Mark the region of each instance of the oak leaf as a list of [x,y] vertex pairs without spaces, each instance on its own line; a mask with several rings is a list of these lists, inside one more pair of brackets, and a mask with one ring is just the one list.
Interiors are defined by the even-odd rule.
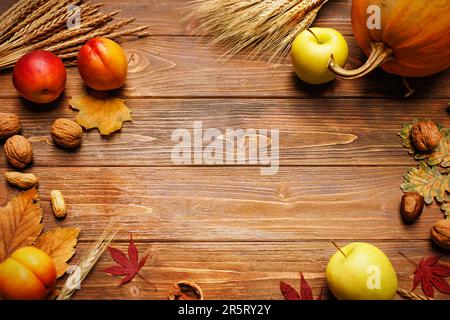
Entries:
[[108,135],[122,128],[123,122],[132,121],[131,111],[125,104],[125,100],[112,96],[108,93],[102,92],[84,91],[83,93],[72,98],[69,103],[72,108],[79,110],[76,120],[80,125],[87,129],[98,128],[102,135]]
[[43,211],[40,207],[38,201],[38,192],[34,188],[20,194],[14,198],[4,207],[0,209],[0,263],[5,260],[16,250],[23,247],[32,245],[37,238],[41,233],[43,229],[43,224],[41,223],[43,215]]
[[437,165],[439,165],[443,167],[450,167],[450,137],[446,134],[447,135],[443,135],[443,136],[439,142],[438,146],[436,148],[432,153],[428,161],[428,164],[432,166]]
[[409,168],[404,177],[404,181],[401,186],[402,190],[405,192],[417,192],[423,196],[427,204],[432,204],[434,197],[439,202],[443,202],[447,200],[448,196],[446,192],[450,191],[450,179],[448,175],[441,174],[435,167],[428,166],[425,162],[420,162],[418,168]]
[[447,218],[447,220],[449,216],[450,218],[450,203],[448,202],[446,202],[441,205],[441,210],[443,210],[445,214],[445,215]]
[[34,246],[46,252],[54,261],[57,272],[57,278],[61,277],[67,271],[68,267],[67,261],[74,255],[76,251],[75,247],[77,243],[80,230],[81,229],[72,227],[62,228],[57,227],[42,234],[36,241]]

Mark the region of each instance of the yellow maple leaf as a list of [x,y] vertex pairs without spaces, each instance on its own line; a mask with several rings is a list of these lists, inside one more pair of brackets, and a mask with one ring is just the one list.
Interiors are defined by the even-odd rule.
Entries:
[[30,189],[14,198],[4,207],[0,209],[0,263],[5,260],[16,250],[22,247],[32,245],[33,243],[41,233],[44,225],[41,223],[43,215],[43,211],[40,207],[38,201],[38,194],[36,189]]
[[76,120],[80,125],[87,129],[98,128],[102,135],[107,135],[122,128],[123,122],[132,121],[131,111],[125,104],[125,100],[112,96],[108,93],[104,92],[98,92],[84,91],[83,93],[70,99],[69,103],[72,108],[79,110]]
[[57,227],[42,234],[36,241],[34,246],[46,252],[53,260],[55,264],[58,278],[62,276],[67,271],[68,267],[67,261],[74,255],[76,251],[75,247],[77,243],[80,230],[81,229],[72,227],[62,228]]

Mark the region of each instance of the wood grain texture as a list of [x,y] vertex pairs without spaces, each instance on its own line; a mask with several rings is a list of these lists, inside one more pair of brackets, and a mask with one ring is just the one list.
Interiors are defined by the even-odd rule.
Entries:
[[[320,86],[312,86],[302,83],[296,76],[289,61],[281,64],[249,60],[244,55],[225,61],[219,60],[224,50],[209,45],[205,38],[168,36],[156,36],[123,43],[130,63],[127,82],[122,93],[130,98],[155,97],[236,97],[257,98],[261,97],[292,98],[365,98],[402,98],[406,92],[401,78],[378,70],[361,79],[355,80],[339,80]],[[410,85],[417,90],[412,98],[441,98],[448,99],[450,96],[446,88],[450,87],[450,72],[444,72],[432,77],[410,80]],[[72,67],[68,69],[68,77],[65,95],[71,96],[79,94],[83,85],[77,69]],[[7,71],[0,71],[0,98],[19,98],[11,82],[11,74]],[[348,37],[350,52],[349,66],[360,66],[365,59],[352,37]]]
[[[215,127],[225,133],[226,129],[280,129],[280,165],[395,165],[412,166],[416,164],[401,145],[400,138],[396,135],[403,123],[422,117],[430,118],[446,126],[450,125],[446,114],[447,100],[436,99],[416,100],[346,99],[191,99],[130,99],[127,103],[133,112],[134,123],[126,123],[122,131],[107,138],[102,138],[96,129],[85,133],[82,147],[71,153],[47,144],[51,140],[49,129],[55,119],[62,117],[74,119],[77,113],[69,108],[66,100],[54,107],[41,112],[30,112],[39,109],[17,99],[3,99],[2,111],[18,114],[23,121],[23,134],[33,140],[35,165],[40,166],[149,166],[174,165],[171,159],[172,148],[179,142],[170,140],[175,129],[188,129],[193,134],[194,121],[202,121],[204,130]],[[5,158],[1,156],[0,165],[7,166]]]
[[[188,36],[192,35],[192,30],[198,25],[194,19],[184,22],[186,15],[190,13],[187,6],[188,0],[141,0],[126,2],[119,0],[114,0],[102,1],[96,0],[92,3],[104,3],[103,11],[108,12],[118,10],[122,11],[117,19],[123,18],[134,17],[139,18],[131,26],[145,25],[149,26],[149,31],[153,36],[160,35]],[[350,3],[346,0],[333,0],[328,3],[320,12],[315,24],[325,27],[339,25],[348,34],[351,32],[348,23],[350,15]],[[0,12],[4,11],[16,1],[14,0],[2,0],[0,4]]]
[[[112,277],[100,271],[114,264],[106,252],[93,272],[82,285],[82,290],[74,295],[74,299],[102,299],[106,296],[111,299],[167,299],[168,291],[175,282],[183,280],[194,281],[202,288],[206,299],[283,299],[279,289],[279,282],[284,281],[299,289],[299,271],[303,272],[313,290],[315,296],[319,295],[320,291],[326,284],[324,271],[330,256],[336,251],[329,241],[319,242],[300,241],[288,243],[271,242],[265,243],[257,242],[251,243],[158,243],[146,242],[137,244],[140,254],[151,247],[155,257],[154,262],[150,262],[140,271],[143,278],[137,277],[129,284],[118,287],[119,277]],[[374,243],[388,255],[397,271],[400,287],[409,290],[412,286],[412,274],[415,268],[406,259],[398,254],[399,250],[415,261],[420,261],[421,257],[437,254],[428,241],[405,241],[383,242],[375,241]],[[114,247],[126,250],[126,244],[113,244]],[[83,242],[79,247],[79,252],[83,252],[87,247]],[[448,296],[437,293],[436,298],[441,299]],[[340,241],[339,245],[345,245],[348,241]],[[422,293],[420,288],[415,292]],[[76,256],[72,261],[78,261]],[[447,257],[444,261],[450,262]],[[58,283],[62,285],[63,279]]]
[[[120,18],[137,17],[132,26],[148,24],[152,37],[123,43],[130,61],[130,71],[127,84],[121,92],[133,112],[134,122],[125,124],[124,129],[110,137],[101,137],[95,129],[85,133],[82,147],[72,152],[63,151],[48,143],[50,125],[58,117],[74,118],[76,113],[67,106],[68,99],[81,92],[82,84],[76,68],[68,68],[68,85],[64,97],[49,107],[34,106],[19,98],[11,83],[11,70],[0,71],[0,111],[17,113],[22,119],[24,135],[33,139],[35,162],[27,171],[35,173],[41,180],[39,190],[46,229],[58,226],[78,226],[82,229],[78,251],[71,263],[76,262],[98,236],[111,218],[120,216],[122,229],[113,245],[124,250],[131,232],[141,253],[151,246],[157,259],[149,262],[136,279],[124,286],[118,286],[118,278],[106,275],[101,270],[113,263],[106,253],[73,298],[78,299],[166,299],[168,290],[175,281],[192,280],[201,285],[207,299],[282,299],[278,281],[283,280],[298,288],[300,271],[304,272],[317,297],[325,282],[324,271],[328,260],[335,250],[329,240],[336,240],[340,246],[353,241],[368,241],[380,247],[392,261],[400,278],[400,288],[411,289],[413,266],[398,254],[399,250],[417,262],[424,256],[440,254],[449,262],[449,255],[431,244],[429,237],[431,225],[443,215],[435,203],[427,209],[416,224],[404,225],[399,216],[400,183],[406,167],[417,165],[402,147],[396,134],[402,124],[414,118],[430,118],[449,127],[447,103],[450,98],[450,72],[408,81],[417,92],[409,99],[402,98],[405,90],[401,79],[378,70],[364,79],[352,81],[337,81],[321,86],[307,86],[297,79],[288,61],[280,64],[249,60],[244,54],[229,61],[219,61],[223,49],[208,45],[208,40],[191,36],[197,21],[182,22],[185,0],[105,0],[107,11],[121,9]],[[174,143],[169,138],[174,129],[191,129],[194,121],[202,121],[204,128],[280,129],[280,170],[276,176],[260,176],[260,166],[174,166],[169,157]],[[365,60],[351,33],[350,16],[351,0],[331,0],[321,11],[314,25],[335,28],[344,34],[350,45],[349,67],[358,66]],[[52,189],[60,189],[67,199],[69,212],[66,220],[56,221],[51,212],[49,194]],[[0,206],[19,192],[3,181],[3,172],[10,170],[0,149]],[[12,4],[14,0],[1,0],[0,11]],[[437,295],[444,300],[450,296]]]
[[[45,221],[49,227],[57,225],[77,225],[82,229],[85,238],[96,239],[112,217],[118,216],[126,230],[135,234],[136,239],[155,241],[283,241],[340,239],[399,240],[429,239],[430,228],[436,220],[444,216],[435,204],[427,209],[418,222],[409,226],[402,223],[399,212],[401,193],[399,186],[405,169],[399,167],[281,167],[276,176],[261,176],[258,167],[217,167],[171,168],[167,167],[145,168],[35,168],[31,169],[41,180],[39,191],[46,214]],[[53,189],[61,190],[67,201],[69,209],[68,217],[61,222],[55,220],[51,213],[48,194]],[[9,188],[9,197],[13,196],[15,190]]]

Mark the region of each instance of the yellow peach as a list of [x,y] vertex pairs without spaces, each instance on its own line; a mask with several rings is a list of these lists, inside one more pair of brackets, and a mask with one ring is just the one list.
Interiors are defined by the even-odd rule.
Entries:
[[45,299],[49,292],[54,286],[56,282],[56,270],[54,262],[46,253],[39,249],[34,247],[24,247],[17,250],[6,260],[0,266],[0,294],[4,299],[17,300],[36,300]]
[[124,52],[120,45],[110,39],[104,38],[94,38],[90,40],[80,49],[77,60],[78,68],[80,74],[85,84],[94,89],[103,91],[117,89],[123,86],[127,77],[128,63]]

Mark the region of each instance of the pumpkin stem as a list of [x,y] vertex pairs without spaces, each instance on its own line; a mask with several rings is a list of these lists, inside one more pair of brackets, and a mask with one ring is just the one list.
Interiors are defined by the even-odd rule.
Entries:
[[328,68],[337,78],[346,79],[354,79],[362,77],[369,73],[388,60],[392,59],[393,50],[387,47],[384,43],[380,42],[372,43],[370,44],[372,49],[369,57],[365,64],[360,67],[360,68],[352,70],[348,70],[341,67],[337,64],[332,54],[328,64]]

